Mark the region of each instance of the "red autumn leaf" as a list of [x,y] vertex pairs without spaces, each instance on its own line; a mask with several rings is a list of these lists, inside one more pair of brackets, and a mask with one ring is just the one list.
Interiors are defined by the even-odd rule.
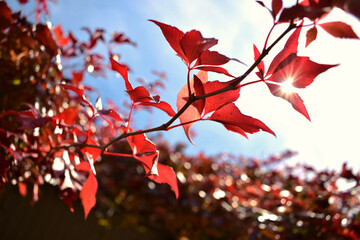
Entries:
[[80,71],[78,72],[72,71],[72,81],[73,85],[79,85],[80,82],[82,82],[83,78],[84,71]]
[[171,104],[170,106],[167,102],[161,101],[159,102],[142,102],[138,104],[141,106],[148,106],[155,107],[162,110],[167,113],[170,117],[172,117],[176,114],[174,110],[172,109]]
[[[204,115],[205,115],[213,111],[218,109],[223,106],[227,104],[235,101],[239,98],[240,94],[240,88],[238,88],[233,90],[227,91],[223,93],[209,97],[205,99]],[[213,81],[211,82],[207,82],[204,84],[204,88],[205,94],[206,94],[217,91],[224,88],[229,86],[232,82],[232,81],[227,82]]]
[[50,53],[52,55],[56,55],[58,52],[58,47],[54,39],[53,38],[51,33],[49,29],[46,25],[41,24],[37,24],[36,27],[35,37],[45,46],[46,51]]
[[343,22],[338,21],[336,22],[330,22],[319,24],[320,28],[321,27],[327,32],[333,36],[337,38],[342,38],[359,39],[359,38],[353,30],[351,26]]
[[6,2],[5,1],[1,1],[0,4],[0,29],[3,29],[8,27],[13,21],[12,16],[12,12],[10,8],[8,7]]
[[280,85],[267,82],[266,83],[271,93],[275,96],[280,97],[286,100],[292,104],[293,108],[304,116],[310,121],[311,121],[310,117],[304,104],[302,99],[301,98],[296,92],[289,93],[283,92]]
[[135,135],[127,137],[127,140],[133,152],[133,157],[142,163],[146,173],[150,172],[154,164],[158,154],[158,152],[156,148],[156,145],[149,140],[145,135],[146,134],[137,134],[139,135]]
[[178,188],[176,175],[174,171],[171,167],[160,164],[157,165],[158,171],[158,175],[152,175],[148,176],[148,178],[160,184],[163,183],[170,185],[174,192],[177,199],[179,196],[179,192]]
[[26,197],[27,193],[27,184],[22,182],[18,182],[18,186],[19,192],[23,197]]
[[76,118],[77,120],[78,116],[78,109],[76,108],[68,108],[66,109],[65,109],[60,113],[55,116],[54,119],[59,120],[60,123],[63,123],[67,125],[72,125]]
[[186,64],[189,69],[191,64],[195,60],[199,58],[202,53],[206,50],[217,44],[218,40],[213,38],[203,38],[200,32],[196,30],[192,30],[184,34],[182,31],[177,28],[154,20],[149,20],[159,26],[164,36],[170,45],[174,50],[178,56],[182,58]]
[[[198,76],[194,75],[194,84],[195,96],[200,96],[205,94],[205,91],[203,83],[199,78]],[[205,98],[203,99],[197,100],[195,103],[200,115],[201,115],[204,109],[205,103]]]
[[297,88],[305,88],[311,84],[318,75],[333,67],[338,65],[333,65],[319,64],[310,60],[309,57],[300,57],[295,54],[291,54],[283,61],[277,66],[273,74],[265,81],[271,81],[275,82],[280,83],[287,81],[288,79],[292,79],[292,85]]
[[276,17],[282,8],[283,6],[282,0],[272,0],[272,14],[274,18]]
[[[263,61],[261,61],[257,66],[257,67],[259,71],[259,72],[256,73],[260,79],[263,79],[264,78],[265,70],[265,66]],[[260,56],[261,55],[258,49],[254,43],[253,47],[254,53],[254,61],[256,61]]]
[[297,19],[301,19],[308,18],[311,20],[320,19],[324,17],[331,10],[331,6],[322,6],[322,3],[318,5],[319,4],[308,4],[308,1],[302,1],[302,2],[296,5],[289,8],[284,8],[281,14],[280,13],[279,21],[281,22],[285,22],[292,21]]
[[75,169],[78,171],[82,171],[87,172],[91,170],[91,169],[90,165],[88,161],[83,161],[81,162],[75,166]]
[[91,170],[88,177],[84,185],[83,185],[81,190],[79,196],[81,200],[84,210],[85,219],[86,219],[89,213],[96,203],[96,196],[98,185],[98,183],[94,174]]
[[[96,163],[95,162],[101,154],[101,149],[95,147],[91,147],[87,146],[81,149],[81,152],[86,156],[91,155],[91,158],[89,159],[90,164]],[[93,135],[89,132],[92,130],[89,130],[87,136],[85,143],[85,144],[92,145],[99,145],[92,139],[91,135]],[[91,163],[90,161],[91,159],[92,161]]]
[[130,97],[132,102],[135,103],[142,102],[146,102],[155,101],[151,95],[143,86],[139,86],[134,89],[127,91]]
[[306,47],[311,43],[317,38],[317,31],[318,33],[316,26],[313,27],[307,31],[306,38]]
[[301,31],[301,27],[298,27],[291,35],[284,46],[283,50],[278,53],[272,61],[269,67],[267,74],[266,73],[267,76],[273,73],[273,72],[279,63],[280,63],[291,54],[296,53],[297,53],[297,50],[299,42],[298,39]]
[[91,103],[87,100],[85,95],[84,93],[84,89],[80,89],[76,87],[70,85],[64,84],[60,84],[64,89],[73,91],[74,92],[80,97],[81,101],[87,105],[93,110],[94,110],[94,109]]
[[199,58],[203,51],[207,50],[213,46],[217,44],[218,40],[213,38],[203,38],[200,32],[196,30],[192,30],[190,31],[185,33],[183,37],[180,40],[180,45],[182,48],[184,52],[186,59],[183,59],[187,62],[188,66],[196,59]]
[[54,28],[54,36],[56,41],[59,46],[65,46],[69,43],[69,39],[68,37],[64,37],[64,36],[61,25],[59,25]]
[[214,72],[223,74],[232,78],[234,78],[234,76],[230,74],[227,70],[221,67],[213,66],[198,66],[194,68],[198,70]]
[[[200,119],[201,115],[199,112],[197,102],[193,102],[184,112],[184,113],[179,116],[180,122],[186,125],[183,125],[183,128],[186,135],[190,142],[192,143],[192,141],[190,135],[190,128],[195,122],[195,121]],[[177,96],[177,107],[178,111],[185,105],[189,98],[188,87],[187,83],[180,91]],[[194,86],[194,79],[190,79],[190,88],[192,93],[196,92],[195,91]],[[200,74],[204,74],[204,72],[200,72]],[[207,78],[206,76],[206,80],[207,82]],[[198,75],[199,77],[199,72]]]
[[225,64],[231,60],[231,59],[215,51],[205,50],[207,51],[203,51],[199,59],[198,65],[221,65]]
[[98,113],[104,116],[109,117],[115,120],[115,121],[119,121],[124,122],[123,120],[118,113],[111,109],[105,109],[107,110],[102,109],[101,110],[97,110]]
[[112,69],[113,70],[119,73],[123,78],[125,82],[125,87],[127,91],[133,90],[133,88],[128,78],[128,67],[125,65],[119,63],[112,58],[110,58],[111,65]]
[[153,20],[148,20],[154,23],[158,26],[159,26],[165,38],[168,42],[169,44],[178,55],[180,57],[184,60],[186,59],[185,55],[181,46],[180,43],[181,38],[184,36],[184,33],[176,27],[172,26]]
[[261,121],[252,117],[242,114],[241,112],[234,103],[229,103],[214,112],[208,119],[211,120],[216,121],[223,124],[228,130],[235,131],[244,136],[244,132],[252,134],[257,132],[261,130],[269,133],[275,136],[275,133],[269,128]]

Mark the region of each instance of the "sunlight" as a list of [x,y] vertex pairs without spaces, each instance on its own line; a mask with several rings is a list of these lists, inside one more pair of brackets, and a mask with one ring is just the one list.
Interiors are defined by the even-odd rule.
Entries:
[[292,92],[296,92],[296,88],[292,85],[293,81],[293,78],[290,77],[288,78],[282,83],[281,84],[281,89],[284,93],[289,94],[294,93]]

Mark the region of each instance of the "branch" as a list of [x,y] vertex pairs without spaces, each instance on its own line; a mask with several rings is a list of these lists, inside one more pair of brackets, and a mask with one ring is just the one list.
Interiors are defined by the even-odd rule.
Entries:
[[[182,108],[167,122],[159,126],[152,128],[130,132],[125,132],[113,139],[108,143],[104,145],[98,145],[84,144],[86,143],[81,144],[67,145],[69,146],[51,147],[50,151],[57,149],[68,149],[72,147],[87,147],[101,149],[102,153],[106,152],[108,147],[124,138],[131,136],[153,132],[170,130],[175,127],[168,127],[183,114],[190,105],[196,101],[202,99],[220,94],[241,87],[239,85],[257,66],[268,54],[275,45],[288,33],[293,29],[297,27],[293,22],[288,27],[269,47],[264,49],[259,57],[248,69],[244,74],[231,80],[231,84],[224,88],[213,92],[198,96],[196,96],[192,92],[188,100]],[[190,85],[188,80],[188,87],[190,90]],[[180,124],[175,126],[182,126]],[[189,71],[188,73],[188,79],[189,77]]]

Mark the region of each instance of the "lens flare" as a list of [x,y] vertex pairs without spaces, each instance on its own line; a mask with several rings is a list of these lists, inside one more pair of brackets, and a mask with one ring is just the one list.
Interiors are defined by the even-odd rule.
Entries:
[[284,93],[289,94],[296,92],[296,88],[292,85],[293,81],[293,78],[289,77],[291,78],[287,78],[282,84],[281,82],[281,89]]

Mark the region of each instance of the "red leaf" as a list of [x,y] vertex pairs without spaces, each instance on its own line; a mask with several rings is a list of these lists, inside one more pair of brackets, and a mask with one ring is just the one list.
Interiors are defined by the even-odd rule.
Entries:
[[26,197],[27,193],[27,187],[26,183],[20,182],[18,182],[18,186],[19,192],[22,196],[22,197]]
[[182,31],[177,28],[173,26],[168,25],[154,20],[148,20],[159,26],[165,38],[168,42],[169,44],[178,55],[180,57],[184,60],[186,59],[185,55],[181,46],[180,45],[180,41],[184,34]]
[[214,72],[223,74],[232,78],[234,78],[234,76],[230,74],[227,70],[221,67],[213,66],[198,66],[196,67],[195,68],[195,69],[200,70]]
[[60,123],[63,123],[67,125],[72,125],[76,118],[77,120],[78,116],[78,109],[76,108],[68,108],[64,110],[60,113],[55,116],[54,119],[59,120]]
[[186,59],[183,59],[187,62],[188,66],[196,59],[200,57],[201,53],[206,50],[217,44],[218,40],[213,38],[203,38],[200,32],[196,30],[192,30],[190,31],[185,33],[185,34],[180,40],[180,45],[182,48],[184,52]]
[[297,50],[299,42],[298,39],[300,34],[301,28],[302,27],[298,27],[291,35],[287,41],[282,51],[280,51],[270,64],[267,74],[266,73],[267,76],[273,73],[273,72],[279,63],[280,63],[291,54],[296,53],[297,53]]
[[105,110],[101,109],[103,110],[97,110],[98,113],[104,116],[110,117],[111,118],[115,120],[115,121],[119,121],[124,122],[123,120],[118,113],[111,109]]
[[142,163],[143,166],[147,174],[150,172],[153,166],[158,155],[158,152],[154,143],[151,142],[145,135],[146,134],[137,134],[139,135],[135,135],[127,137],[127,140],[133,152],[133,157]]
[[317,38],[317,29],[315,25],[314,27],[313,27],[307,31],[306,38],[306,47]]
[[63,31],[62,30],[61,25],[59,25],[55,27],[54,30],[55,39],[58,45],[61,46],[65,46],[69,43],[69,39],[68,37],[64,37]]
[[148,91],[142,86],[138,86],[140,87],[136,87],[136,88],[126,92],[130,95],[130,97],[132,102],[134,103],[141,102],[146,102],[155,101]]
[[208,50],[204,51],[203,51],[199,59],[198,65],[221,65],[225,64],[231,60],[231,59],[215,51],[211,51]]
[[85,219],[86,219],[89,213],[96,203],[96,196],[98,185],[98,183],[95,176],[91,170],[88,177],[88,178],[84,185],[83,185],[81,190],[79,196],[81,200],[84,210]]
[[324,30],[333,36],[339,38],[344,38],[359,39],[359,38],[353,30],[351,26],[343,22],[338,21],[336,22],[331,22],[319,24]]
[[276,17],[282,8],[283,5],[282,0],[272,0],[272,13],[274,18]]
[[179,192],[177,182],[176,175],[174,171],[171,167],[160,164],[157,165],[158,171],[158,175],[152,175],[148,176],[148,178],[160,184],[163,183],[165,183],[169,185],[173,190],[175,194],[175,195],[177,199],[179,195]]
[[269,128],[261,121],[252,117],[242,114],[239,110],[234,103],[229,103],[214,112],[208,119],[222,123],[229,130],[238,132],[243,135],[243,132],[250,133],[250,134],[255,133],[261,130],[269,133],[275,136],[275,133]]
[[[240,94],[240,88],[237,88],[237,89],[229,91],[216,95],[206,98],[205,100],[204,115],[218,109],[223,106],[227,104],[235,101],[239,98]],[[232,81],[226,82],[213,81],[211,82],[207,82],[204,84],[204,88],[205,94],[207,94],[224,88],[228,86],[232,83]]]
[[83,77],[84,71],[80,71],[78,72],[72,71],[72,83],[75,85],[79,85],[79,84],[83,79]]
[[75,169],[78,171],[82,171],[87,172],[91,170],[91,169],[90,165],[88,161],[83,161],[81,162],[75,166]]
[[37,24],[36,27],[35,37],[45,46],[47,52],[54,56],[57,55],[58,51],[58,47],[54,39],[53,38],[51,33],[49,29],[46,25],[41,24]]
[[[187,137],[191,143],[193,143],[190,136],[190,128],[194,123],[195,122],[189,123],[188,122],[199,120],[201,115],[199,112],[196,101],[195,103],[194,101],[184,112],[184,113],[179,116],[180,121],[182,124],[186,123],[188,124],[183,125],[184,131]],[[187,83],[180,91],[177,96],[177,107],[178,111],[185,105],[189,98],[188,87]],[[190,88],[192,93],[196,92],[195,91],[194,86],[194,79],[190,79]],[[203,71],[199,73],[203,74]]]
[[[265,66],[263,61],[261,61],[257,66],[258,70],[259,68],[259,73],[258,75],[260,79],[263,79],[264,78],[265,70]],[[254,43],[253,47],[254,53],[254,60],[256,61],[260,56],[261,55],[258,49]]]
[[10,8],[8,7],[6,2],[5,1],[1,1],[0,4],[0,29],[8,28],[13,21],[12,16],[12,12]]
[[[195,96],[200,96],[205,94],[205,91],[203,83],[199,78],[198,76],[194,75],[194,84]],[[205,103],[205,98],[203,99],[197,100],[195,103],[200,115],[201,115],[204,109]]]
[[133,90],[133,88],[128,78],[128,67],[125,65],[119,63],[112,58],[110,58],[111,66],[113,70],[118,72],[123,78],[125,82],[125,86],[127,91]]
[[290,93],[285,93],[285,92],[281,90],[281,86],[280,85],[266,82],[267,86],[268,86],[271,93],[275,96],[280,97],[286,100],[292,104],[293,108],[304,116],[310,121],[311,121],[310,117],[304,104],[302,99],[300,97],[296,92]]
[[60,84],[64,89],[73,91],[74,92],[80,97],[81,101],[87,105],[93,110],[94,110],[93,106],[92,105],[86,98],[85,94],[84,93],[84,89],[80,89],[70,85],[64,84]]
[[291,78],[293,82],[292,83],[293,86],[299,88],[305,88],[311,84],[314,80],[320,73],[324,72],[330,68],[337,66],[338,65],[331,65],[319,64],[310,60],[309,57],[300,57],[295,54],[291,54],[291,55],[278,65],[271,77],[266,80],[281,83]]
[[167,102],[162,101],[160,102],[142,102],[138,105],[143,106],[150,106],[158,108],[162,110],[167,113],[170,117],[172,117],[176,114],[174,110],[172,108]]
[[[101,149],[94,147],[90,147],[86,146],[81,149],[81,151],[86,157],[88,153],[90,156],[91,154],[92,159],[89,159],[89,161],[92,160],[91,164],[95,163],[98,158],[101,154]],[[92,130],[89,130],[87,136],[85,143],[85,144],[92,145],[99,145],[91,138],[91,134],[90,131]]]

